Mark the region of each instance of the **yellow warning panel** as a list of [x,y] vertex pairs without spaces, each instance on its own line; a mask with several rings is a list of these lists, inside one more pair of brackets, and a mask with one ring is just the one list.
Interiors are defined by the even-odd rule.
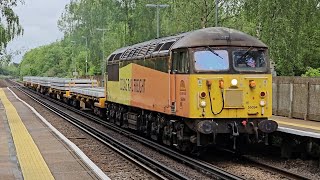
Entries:
[[34,180],[38,180],[54,179],[54,178],[50,171],[39,150],[28,131],[21,120],[15,108],[5,95],[4,91],[0,87],[0,99],[5,109],[7,117],[12,135],[16,150],[19,163],[22,170],[22,173],[25,180],[29,180],[30,179]]

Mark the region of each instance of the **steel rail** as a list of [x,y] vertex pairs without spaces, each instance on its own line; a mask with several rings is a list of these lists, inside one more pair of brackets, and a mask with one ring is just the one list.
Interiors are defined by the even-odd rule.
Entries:
[[[154,175],[161,179],[166,179],[165,177],[172,179],[190,179],[185,176],[174,170],[173,170],[159,162],[154,160],[147,156],[128,146],[124,144],[107,134],[101,131],[96,129],[72,116],[55,107],[44,101],[35,97],[35,96],[30,94],[18,87],[16,88],[35,101],[41,105],[59,116],[90,135],[97,139],[104,144],[119,152],[127,157],[130,156],[130,160],[138,160],[148,166],[144,166],[139,162],[138,165],[147,170]],[[150,171],[151,168],[155,171]],[[134,162],[137,163],[137,161]]]
[[[159,144],[150,140],[137,135],[119,127],[113,124],[99,118],[93,115],[77,109],[66,104],[39,93],[36,93],[39,97],[40,96],[67,109],[83,116],[87,118],[105,126],[115,131],[135,140],[162,153],[183,163],[206,174],[216,178],[230,180],[237,180],[244,179],[240,177],[230,173],[218,167],[202,161],[183,155],[178,152],[166,147]],[[19,89],[21,88],[17,87],[15,87]],[[35,92],[32,91],[32,93],[35,93]]]

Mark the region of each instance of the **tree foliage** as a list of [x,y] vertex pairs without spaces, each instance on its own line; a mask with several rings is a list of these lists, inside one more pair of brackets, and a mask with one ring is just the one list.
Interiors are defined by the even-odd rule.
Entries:
[[[75,69],[83,75],[85,71],[85,58],[88,57],[89,69],[90,74],[101,74],[104,65],[103,54],[107,57],[115,49],[151,39],[156,38],[156,8],[146,7],[146,4],[157,3],[171,5],[166,8],[160,9],[160,36],[166,36],[206,27],[215,26],[215,1],[209,0],[160,0],[156,1],[148,0],[72,0],[66,7],[57,25],[65,36],[63,40],[44,47],[37,48],[26,54],[21,65],[21,75],[47,75],[70,76]],[[276,63],[276,69],[279,75],[300,75],[308,71],[307,67],[320,68],[320,22],[320,4],[319,0],[298,0],[294,1],[284,0],[219,0],[218,25],[243,31],[260,39],[268,45],[271,59]],[[106,29],[103,36],[103,32],[96,29]]]
[[18,2],[22,2],[23,1],[15,0],[1,0],[0,3],[0,29],[0,52],[6,47],[7,43],[13,39],[16,35],[19,35],[23,33],[23,30],[20,24],[18,15],[16,15],[12,8],[13,7],[17,6]]
[[5,49],[4,49],[1,56],[0,57],[0,75],[10,75],[15,77],[19,76],[19,65],[15,63],[11,63],[11,60],[12,62],[14,56],[21,54],[21,51],[19,50],[12,51],[8,51]]
[[19,64],[13,63],[11,63],[11,64],[0,67],[0,78],[2,75],[6,76],[15,77],[19,77]]
[[320,77],[320,68],[311,68],[309,67],[305,74],[301,75],[304,77]]
[[15,37],[23,33],[23,30],[20,24],[18,15],[16,15],[12,8],[16,6],[17,6],[18,2],[22,2],[23,1],[15,0],[0,0],[0,74],[17,76],[19,71],[18,69],[18,65],[14,63],[13,64],[9,64],[12,60],[14,55],[20,54],[19,53],[19,51],[13,52],[7,52],[6,47],[9,41],[10,41]]

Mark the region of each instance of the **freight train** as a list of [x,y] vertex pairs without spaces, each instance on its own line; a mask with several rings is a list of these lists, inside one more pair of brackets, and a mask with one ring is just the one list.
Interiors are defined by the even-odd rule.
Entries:
[[[82,109],[90,109],[97,115],[108,121],[124,128],[133,130],[140,134],[167,145],[175,147],[182,151],[193,151],[209,145],[229,144],[235,149],[239,143],[256,143],[268,141],[268,134],[276,131],[278,124],[274,121],[268,119],[272,114],[272,79],[268,54],[268,47],[261,41],[247,34],[233,29],[220,27],[210,27],[173,36],[155,39],[119,49],[113,52],[106,60],[106,71],[104,87],[97,87],[95,80],[84,84],[81,80],[33,77],[24,77],[25,86],[31,87],[43,93]],[[56,81],[61,82],[58,87]]]

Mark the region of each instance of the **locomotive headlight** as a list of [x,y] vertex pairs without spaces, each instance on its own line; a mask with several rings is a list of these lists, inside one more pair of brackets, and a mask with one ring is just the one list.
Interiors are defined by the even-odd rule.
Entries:
[[266,102],[263,100],[260,101],[260,106],[263,107],[266,105]]
[[205,101],[201,101],[200,103],[200,107],[205,108],[206,106],[206,102]]
[[232,79],[231,84],[233,86],[237,86],[238,82],[237,79]]

